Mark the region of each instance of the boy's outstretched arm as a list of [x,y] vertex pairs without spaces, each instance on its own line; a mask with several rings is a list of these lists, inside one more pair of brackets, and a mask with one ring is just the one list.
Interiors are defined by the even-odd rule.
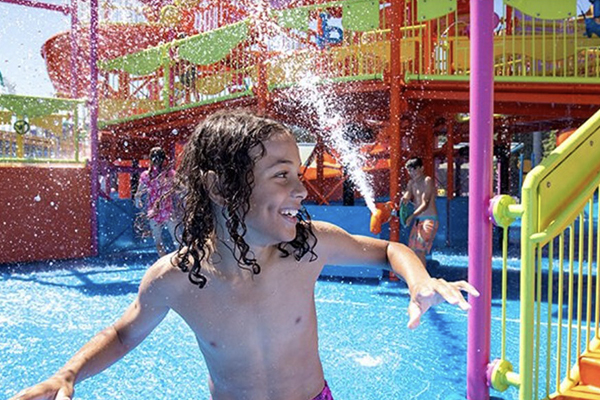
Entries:
[[47,380],[20,392],[9,400],[63,400],[72,399],[75,384],[102,371],[120,359],[144,340],[147,336],[165,317],[169,309],[164,303],[160,301],[161,296],[157,292],[155,275],[156,271],[153,266],[146,274],[140,286],[137,298],[130,305],[118,321],[113,325],[104,329],[95,336],[78,351],[60,370]]
[[318,221],[314,223],[318,236],[318,244],[317,255],[326,257],[325,263],[337,265],[379,266],[392,271],[401,277],[407,283],[411,298],[408,310],[409,316],[408,328],[414,329],[419,325],[421,316],[431,307],[445,301],[458,306],[465,311],[470,308],[461,291],[477,297],[479,293],[473,286],[464,281],[448,282],[443,279],[432,278],[414,252],[403,244],[390,242],[365,236],[351,235],[342,229],[331,224]]
[[465,311],[471,308],[463,296],[462,291],[477,297],[479,293],[474,287],[465,281],[448,282],[440,278],[432,278],[427,271],[420,260],[412,250],[403,244],[389,242],[386,251],[387,257],[391,270],[405,280],[408,286],[411,298],[408,310],[409,318],[408,327],[411,329],[417,328],[420,323],[420,317],[431,307],[445,301],[451,304],[456,305]]

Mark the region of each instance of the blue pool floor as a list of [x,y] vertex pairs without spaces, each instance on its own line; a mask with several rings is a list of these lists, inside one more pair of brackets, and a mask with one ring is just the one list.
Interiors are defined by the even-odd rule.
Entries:
[[[351,281],[322,279],[316,283],[316,298],[319,321],[320,349],[326,377],[336,399],[420,399],[424,400],[465,398],[466,387],[467,313],[445,303],[428,312],[416,331],[406,329],[407,320],[408,292],[404,283],[383,280]],[[0,266],[0,357],[2,368],[0,379],[0,397],[7,398],[24,388],[50,376],[81,346],[97,332],[113,322],[135,297],[138,284],[151,260],[145,255],[132,255],[122,258],[30,264],[19,266]],[[103,373],[80,384],[76,389],[76,398],[90,400],[111,398],[132,400],[154,398],[208,399],[207,371],[191,331],[176,314],[170,313],[165,320],[138,348]],[[432,272],[454,279],[466,277],[466,256],[433,254],[440,263]],[[518,302],[509,300],[507,329],[510,333],[508,358],[517,362]],[[499,356],[500,299],[494,296],[492,307],[492,358]],[[516,389],[501,393],[492,391],[493,398],[508,400],[517,399]]]

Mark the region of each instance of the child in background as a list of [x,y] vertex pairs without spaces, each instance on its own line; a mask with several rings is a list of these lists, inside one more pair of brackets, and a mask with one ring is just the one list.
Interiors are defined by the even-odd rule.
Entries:
[[417,156],[408,160],[405,165],[410,177],[407,188],[401,199],[401,203],[413,202],[414,206],[414,210],[410,216],[406,219],[406,226],[410,226],[413,221],[415,222],[411,229],[409,240],[409,246],[417,255],[423,264],[426,265],[426,255],[430,252],[439,226],[436,199],[437,193],[435,187],[434,179],[425,174],[422,159]]
[[417,328],[423,313],[433,306],[445,300],[465,310],[469,307],[460,290],[478,297],[477,291],[465,281],[449,282],[431,277],[413,252],[404,245],[367,237],[352,235],[332,224],[310,220],[302,205],[307,192],[300,179],[301,160],[295,138],[287,128],[275,121],[240,111],[214,113],[198,126],[185,148],[176,183],[183,196],[183,228],[181,245],[177,251],[158,260],[146,273],[141,283],[137,297],[121,317],[80,349],[55,375],[43,382],[18,394],[14,399],[72,399],[75,384],[103,370],[121,358],[143,341],[171,310],[180,315],[193,331],[209,372],[208,385],[213,400],[327,400],[333,398],[324,376],[319,353],[314,291],[315,284],[325,264],[375,266],[392,270],[406,281],[410,294],[408,328]]
[[135,195],[135,203],[137,208],[142,209],[146,206],[146,214],[159,256],[163,256],[167,253],[163,238],[163,229],[166,226],[173,241],[175,241],[175,234],[176,222],[174,216],[174,208],[172,192],[175,172],[166,162],[166,152],[160,147],[155,147],[150,150],[150,167],[140,175],[138,188]]
[[425,174],[422,159],[417,157],[409,159],[405,165],[410,177],[407,187],[400,200],[398,207],[394,207],[392,201],[376,204],[376,211],[371,215],[370,231],[375,234],[380,234],[382,224],[389,222],[393,215],[399,217],[402,226],[409,227],[413,224],[410,233],[408,246],[414,251],[425,267],[426,257],[430,252],[439,226],[436,202],[436,191],[433,179]]

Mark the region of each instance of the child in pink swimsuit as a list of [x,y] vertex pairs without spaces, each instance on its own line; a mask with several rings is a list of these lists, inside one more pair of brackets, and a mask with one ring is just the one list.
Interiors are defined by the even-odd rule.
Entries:
[[[168,193],[172,190],[175,171],[166,166],[166,155],[163,149],[159,147],[151,148],[150,155],[150,165],[149,169],[143,172],[140,177],[138,189],[135,196],[136,206],[141,209],[145,205],[147,210],[146,213],[159,256],[166,255],[166,248],[163,241],[162,234],[163,229],[165,225],[174,241],[176,223],[173,214],[173,199]],[[146,197],[146,201],[141,201],[144,194]]]

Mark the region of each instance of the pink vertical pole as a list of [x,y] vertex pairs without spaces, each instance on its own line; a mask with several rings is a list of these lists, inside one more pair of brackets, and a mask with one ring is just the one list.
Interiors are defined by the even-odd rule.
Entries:
[[77,40],[78,18],[78,13],[77,0],[71,0],[71,6],[70,10],[71,20],[71,32],[70,36],[71,46],[71,60],[70,64],[71,76],[71,98],[76,99],[78,96],[78,70],[77,66],[78,48]]
[[470,296],[469,302],[472,307],[468,317],[467,380],[467,399],[472,400],[489,400],[489,391],[486,380],[486,370],[490,355],[491,288],[492,225],[487,211],[492,192],[493,122],[493,32],[492,27],[494,2],[486,0],[470,0],[470,110],[469,193],[469,232],[468,237],[469,271],[468,275],[470,283],[474,285],[482,295],[477,298]]
[[98,231],[97,212],[98,190],[98,178],[99,176],[98,163],[98,74],[97,62],[98,56],[98,0],[90,0],[90,77],[90,88],[91,94],[90,115],[91,161],[90,159],[91,175],[91,218],[92,240],[91,246],[93,255],[96,255],[98,248]]

